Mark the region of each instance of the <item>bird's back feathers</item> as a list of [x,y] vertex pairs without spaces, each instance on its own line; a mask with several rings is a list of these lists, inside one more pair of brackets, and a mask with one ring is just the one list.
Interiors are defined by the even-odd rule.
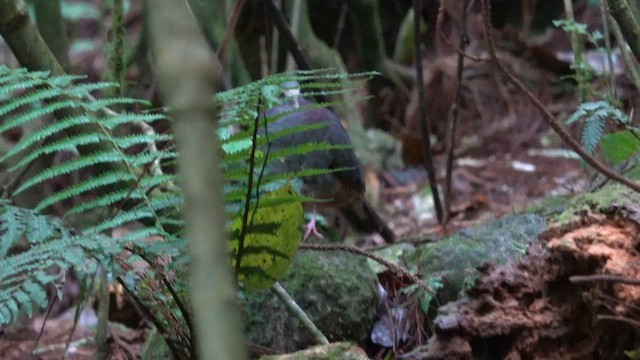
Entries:
[[[365,185],[360,163],[351,147],[344,149],[321,149],[301,155],[292,155],[285,158],[271,160],[268,166],[269,171],[280,173],[291,173],[307,169],[317,169],[342,170],[320,175],[305,177],[303,191],[307,195],[320,200],[328,200],[327,204],[340,209],[356,231],[368,233],[377,232],[388,242],[393,242],[394,234],[371,206],[364,201]],[[326,108],[304,109],[314,103],[299,98],[298,103],[301,109],[297,112],[292,100],[267,111],[265,115],[270,118],[286,113],[291,112],[268,124],[268,134],[274,134],[292,127],[316,124],[326,124],[322,127],[273,138],[269,143],[271,152],[272,151],[313,143],[327,143],[333,145],[351,145],[351,141],[346,131],[335,114]]]

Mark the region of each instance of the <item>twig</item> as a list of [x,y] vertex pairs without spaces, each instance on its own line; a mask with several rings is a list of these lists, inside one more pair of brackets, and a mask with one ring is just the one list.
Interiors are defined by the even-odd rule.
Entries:
[[336,32],[333,43],[332,48],[334,49],[338,49],[341,40],[346,18],[347,10],[348,12],[348,7],[346,3],[343,3],[341,8],[340,13],[338,20]]
[[449,221],[450,217],[450,211],[452,200],[452,171],[454,158],[455,140],[459,112],[459,108],[462,96],[462,78],[464,67],[464,48],[468,42],[467,27],[467,17],[469,9],[470,0],[464,0],[463,12],[460,26],[461,28],[460,33],[459,46],[463,53],[458,53],[457,70],[457,84],[454,101],[450,110],[450,116],[448,120],[447,137],[447,152],[446,157],[444,202],[445,206],[442,223],[446,225]]
[[[176,304],[184,319],[186,324],[189,329],[194,329],[193,323],[190,312],[180,298],[169,280],[164,272],[158,271],[156,275],[160,277],[163,283],[173,298]],[[153,268],[154,264],[142,251],[134,251],[134,249],[128,249],[132,254],[136,254],[138,256]],[[173,271],[177,272],[170,263],[169,266]],[[136,305],[138,303],[133,303]],[[141,310],[138,308],[139,312]]]
[[227,24],[226,31],[223,39],[222,44],[218,50],[217,54],[220,60],[224,67],[226,67],[228,63],[228,57],[229,49],[231,41],[234,37],[234,34],[240,14],[245,4],[246,0],[239,0],[235,2],[232,13]]
[[439,224],[442,224],[443,216],[442,207],[438,191],[430,141],[431,134],[430,125],[430,121],[426,114],[426,109],[422,62],[421,49],[421,35],[419,26],[420,22],[421,4],[421,0],[413,0],[414,16],[414,40],[415,62],[417,77],[417,87],[419,103],[419,111],[421,122],[421,132],[423,140],[423,151],[425,167],[428,177],[437,218]]
[[[292,4],[289,8],[290,11],[288,12],[289,18],[289,26],[294,37],[299,36],[300,34],[300,20],[301,16],[302,0],[292,0]],[[288,72],[295,70],[294,66],[294,62],[292,56],[288,55],[285,62],[285,70]]]
[[329,344],[329,340],[313,322],[305,312],[286,291],[278,281],[271,288],[271,292],[278,297],[290,312],[301,321],[302,325],[311,333],[317,343],[323,345]]
[[588,276],[572,276],[568,279],[573,283],[577,284],[584,283],[598,282],[611,283],[619,283],[631,285],[640,286],[640,279],[634,279],[626,277],[615,275],[590,275]]
[[330,244],[316,244],[302,243],[299,248],[307,250],[334,251],[342,251],[364,256],[373,260],[379,263],[397,275],[403,276],[409,278],[414,283],[427,292],[433,294],[434,292],[430,287],[422,282],[417,276],[412,274],[406,269],[398,265],[379,256],[358,247],[348,245]]
[[[453,49],[457,53],[472,61],[477,62],[482,62],[490,59],[475,56],[467,54],[463,49],[458,47],[449,40],[442,30],[442,26],[444,19],[446,9],[444,5],[444,0],[440,0],[440,4],[436,21],[436,34],[440,34],[441,38],[445,41],[445,43]],[[466,17],[471,8],[473,2],[465,6],[464,15],[462,15]]]
[[524,93],[543,116],[543,118],[562,140],[587,163],[608,178],[627,186],[636,192],[640,192],[640,184],[613,171],[604,164],[588,153],[584,149],[559,123],[555,117],[548,111],[538,98],[534,95],[510,72],[505,68],[497,56],[491,32],[491,26],[489,21],[490,15],[490,5],[488,0],[482,0],[484,27],[484,31],[490,55],[497,68],[501,71],[514,86]]
[[57,296],[52,296],[49,302],[49,304],[45,313],[44,319],[43,319],[41,328],[39,330],[31,351],[33,355],[36,350],[37,346],[38,346],[43,334],[44,334],[45,327],[50,315],[53,308],[53,306],[56,302],[58,298]]
[[[636,89],[636,91],[640,91],[640,74],[638,74],[634,60],[632,59],[632,55],[631,51],[628,47],[624,46],[619,46],[620,52],[627,71],[628,72],[625,73],[629,75]],[[615,19],[609,14],[608,16],[609,22],[611,26],[611,30],[615,37],[617,44],[624,44],[625,42],[623,35],[619,26]]]
[[[137,304],[139,309],[143,312],[145,318],[152,322],[159,333],[166,339],[167,339],[171,326],[164,323],[156,314],[152,313],[148,306],[145,306],[142,299],[132,291],[127,288],[127,285],[122,277],[118,277],[117,281],[123,288],[133,301]],[[166,341],[167,346],[174,357],[179,358],[183,352],[176,345],[175,341]],[[189,329],[191,333],[190,344],[192,353],[195,348],[195,344],[193,332],[193,329]]]
[[33,355],[41,355],[47,352],[58,350],[62,350],[70,348],[68,347],[78,348],[91,343],[92,342],[90,338],[84,338],[68,343],[64,343],[52,344],[34,349],[31,353]]
[[[605,48],[606,48],[607,59],[609,71],[606,75],[606,79],[608,80],[609,90],[609,95],[611,99],[616,99],[616,88],[615,71],[612,56],[611,36],[611,32],[609,28],[608,9],[608,4],[605,0],[600,2],[601,19],[603,28]],[[604,72],[604,65],[603,70]]]

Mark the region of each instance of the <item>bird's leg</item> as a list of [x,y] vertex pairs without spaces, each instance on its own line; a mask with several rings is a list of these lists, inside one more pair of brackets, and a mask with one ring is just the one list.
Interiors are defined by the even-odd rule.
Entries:
[[310,221],[305,225],[306,230],[304,236],[303,240],[307,240],[311,235],[315,236],[321,239],[324,239],[323,235],[317,230],[316,223],[316,218],[317,214],[315,205],[314,204],[313,210],[313,214]]

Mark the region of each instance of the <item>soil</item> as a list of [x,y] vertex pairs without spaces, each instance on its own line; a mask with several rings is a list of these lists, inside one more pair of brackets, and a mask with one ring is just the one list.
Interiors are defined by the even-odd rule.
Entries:
[[620,213],[605,214],[585,213],[578,221],[560,228],[551,228],[540,236],[541,242],[530,248],[527,256],[520,262],[502,266],[488,265],[481,269],[482,275],[476,282],[466,299],[445,306],[435,323],[435,334],[426,346],[402,357],[404,359],[624,359],[624,351],[631,349],[637,341],[638,319],[640,304],[640,289],[636,280],[634,284],[624,284],[625,280],[638,279],[640,259],[640,224]]

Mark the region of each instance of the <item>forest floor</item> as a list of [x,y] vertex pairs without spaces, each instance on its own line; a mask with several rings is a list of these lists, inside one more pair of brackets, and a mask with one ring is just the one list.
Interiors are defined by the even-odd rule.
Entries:
[[[518,114],[531,112],[530,106],[524,105],[499,106],[501,115],[485,114],[470,121],[461,117],[459,129],[459,141],[465,149],[457,154],[452,177],[452,188],[455,196],[451,205],[453,216],[447,229],[449,233],[513,213],[519,213],[549,195],[567,195],[580,192],[586,185],[586,176],[577,159],[568,158],[539,116]],[[25,321],[17,328],[6,330],[0,345],[0,353],[3,359],[28,359],[24,356],[31,352],[42,329],[34,359],[59,359],[65,350],[66,344],[71,340],[67,354],[68,359],[92,359],[96,351],[91,347],[92,329],[96,322],[95,313],[92,309],[84,311],[74,331],[74,300],[79,292],[78,285],[71,282],[65,289],[65,298],[70,300],[44,322],[44,315],[37,316],[34,321]],[[386,215],[393,223],[397,235],[410,241],[414,234],[435,234],[441,231],[435,220],[429,193],[422,194],[420,189],[427,187],[426,173],[415,166],[409,170],[385,171],[375,174]],[[144,329],[126,331],[111,325],[108,336],[114,358],[139,358],[148,331]],[[569,97],[560,97],[546,105],[559,109],[571,109],[575,105]],[[443,151],[436,151],[436,168],[444,169],[445,155]],[[425,72],[443,71],[440,67],[432,69],[425,63]],[[139,315],[119,308],[119,315],[131,313],[136,320]],[[556,146],[542,145],[544,141],[555,142]],[[487,88],[478,88],[480,92],[490,93]],[[438,179],[442,181],[444,174],[440,169]]]

